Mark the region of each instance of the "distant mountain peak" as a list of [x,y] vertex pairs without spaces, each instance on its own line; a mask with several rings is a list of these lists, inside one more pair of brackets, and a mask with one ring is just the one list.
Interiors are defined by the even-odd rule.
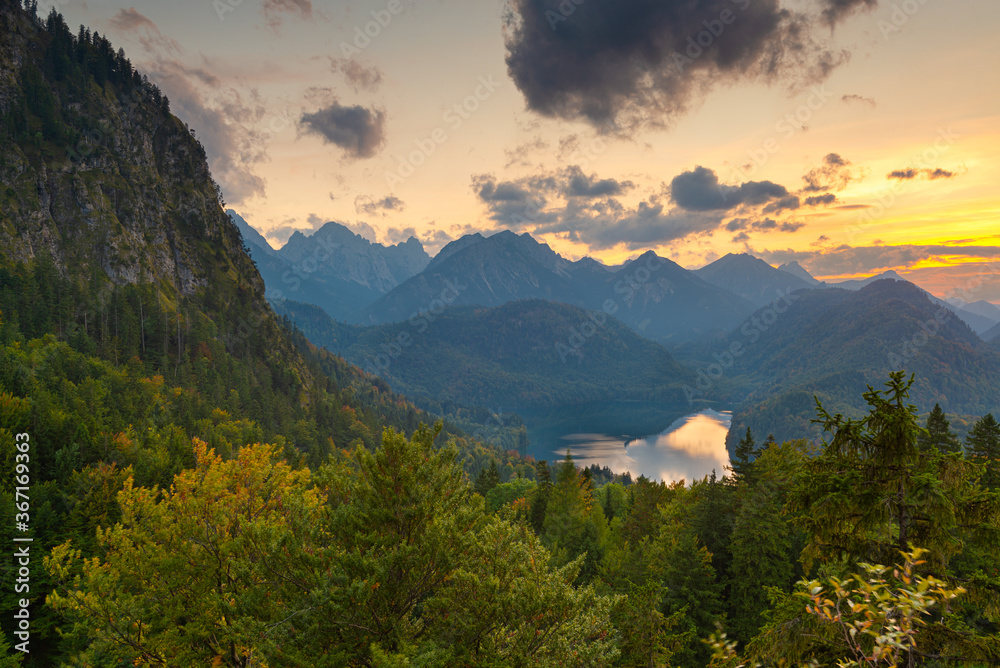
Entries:
[[797,290],[813,288],[815,284],[789,272],[780,271],[765,261],[752,255],[744,253],[736,254],[731,253],[693,272],[709,283],[751,301],[759,307],[771,302],[781,294],[786,294]]
[[814,277],[795,260],[791,260],[793,261],[783,264],[777,268],[779,271],[783,271],[799,278],[810,284],[817,284],[821,282]]
[[660,257],[654,250],[648,250],[632,260],[628,261],[621,265],[621,269],[638,262],[647,262],[654,259],[673,263],[667,258]]

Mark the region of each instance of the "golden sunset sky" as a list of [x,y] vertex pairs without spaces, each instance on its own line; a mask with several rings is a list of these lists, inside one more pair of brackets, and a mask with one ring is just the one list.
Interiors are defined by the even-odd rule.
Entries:
[[[776,265],[795,259],[819,278],[836,280],[894,269],[932,292],[1000,302],[1000,68],[1000,4],[993,0],[853,0],[831,19],[833,0],[703,0],[699,16],[684,15],[673,0],[654,3],[590,0],[555,0],[349,0],[331,3],[307,0],[202,0],[185,2],[58,0],[69,25],[85,24],[107,36],[170,97],[172,110],[202,139],[228,204],[279,248],[296,229],[308,234],[330,220],[343,223],[373,241],[391,244],[416,235],[432,255],[449,241],[471,232],[527,231],[570,259],[588,255],[614,265],[649,248],[693,269],[730,252],[750,252]],[[799,33],[771,21],[782,9],[801,20]],[[786,35],[796,35],[815,53],[798,61]],[[705,200],[714,178],[737,199]],[[684,61],[688,38],[706,43],[703,53]],[[603,79],[592,73],[592,64],[611,62]],[[648,6],[632,18],[631,4]],[[612,60],[622,55],[620,77]]]

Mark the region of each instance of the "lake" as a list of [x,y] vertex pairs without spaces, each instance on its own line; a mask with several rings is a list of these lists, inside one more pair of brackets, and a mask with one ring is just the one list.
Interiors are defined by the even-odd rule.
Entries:
[[640,475],[667,482],[700,479],[714,471],[720,478],[729,462],[725,441],[732,418],[731,411],[706,409],[696,413],[685,412],[683,407],[665,407],[660,404],[623,403],[597,404],[522,416],[528,429],[528,454],[551,462],[564,460],[567,448],[578,465],[607,467],[616,473],[630,472],[634,480]]

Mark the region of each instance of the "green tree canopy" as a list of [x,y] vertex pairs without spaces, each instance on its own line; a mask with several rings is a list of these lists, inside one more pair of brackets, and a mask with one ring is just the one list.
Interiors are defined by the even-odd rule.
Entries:
[[871,410],[861,420],[845,419],[841,414],[830,415],[817,400],[818,422],[833,435],[817,458],[809,462],[796,495],[797,506],[804,511],[800,521],[809,538],[804,555],[806,561],[836,559],[841,556],[873,563],[891,563],[898,553],[909,549],[911,543],[927,548],[931,563],[943,564],[962,546],[956,530],[975,510],[974,493],[968,478],[968,466],[957,457],[932,450],[926,453],[917,446],[921,429],[917,421],[916,408],[906,400],[914,378],[906,379],[904,372],[892,372],[883,392],[870,387],[864,396]]
[[982,486],[993,491],[1000,489],[1000,425],[990,412],[976,422],[967,436],[966,445],[967,456],[973,461],[985,467],[981,482]]
[[130,479],[119,496],[122,520],[97,534],[102,556],[86,559],[69,542],[55,549],[45,563],[59,584],[48,603],[65,613],[70,623],[63,629],[81,649],[75,665],[375,666],[524,666],[607,665],[618,653],[610,617],[618,598],[598,596],[591,587],[573,587],[583,559],[553,569],[549,552],[524,523],[484,513],[483,501],[464,480],[454,446],[434,446],[436,432],[420,427],[411,441],[388,429],[375,453],[359,448],[352,462],[331,463],[315,474],[281,463],[273,446],[245,446],[228,462],[197,442],[197,468],[179,473],[168,491],[135,487]]
[[940,405],[936,403],[928,417],[926,423],[926,430],[919,433],[918,444],[921,449],[926,450],[935,447],[942,452],[960,452],[962,448],[957,436],[951,431],[950,423]]

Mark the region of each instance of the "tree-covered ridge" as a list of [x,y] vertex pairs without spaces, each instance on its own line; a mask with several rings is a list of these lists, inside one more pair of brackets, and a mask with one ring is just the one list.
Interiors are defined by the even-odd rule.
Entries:
[[535,299],[512,302],[492,308],[459,306],[418,314],[403,323],[364,328],[335,322],[313,306],[276,301],[275,309],[291,318],[313,342],[343,354],[346,359],[386,378],[395,389],[413,397],[427,397],[442,404],[501,406],[515,411],[614,399],[677,403],[683,400],[681,384],[694,382],[692,373],[674,361],[661,345],[642,338],[607,313]]
[[[810,425],[815,394],[832,410],[856,417],[865,409],[859,400],[868,384],[876,384],[890,372],[904,367],[916,374],[910,395],[922,413],[929,413],[936,404],[953,416],[979,416],[1000,410],[1000,354],[980,339],[952,311],[931,303],[920,289],[903,281],[879,280],[854,293],[837,289],[798,291],[781,314],[764,309],[731,333],[724,343],[710,343],[700,352],[702,372],[717,374],[704,394],[740,402],[744,405],[735,412],[730,439],[733,443],[748,426],[756,433],[774,432],[779,439],[798,437],[820,438],[819,432]],[[740,343],[738,356],[711,355],[735,343]],[[726,365],[721,371],[707,364],[721,358]]]

